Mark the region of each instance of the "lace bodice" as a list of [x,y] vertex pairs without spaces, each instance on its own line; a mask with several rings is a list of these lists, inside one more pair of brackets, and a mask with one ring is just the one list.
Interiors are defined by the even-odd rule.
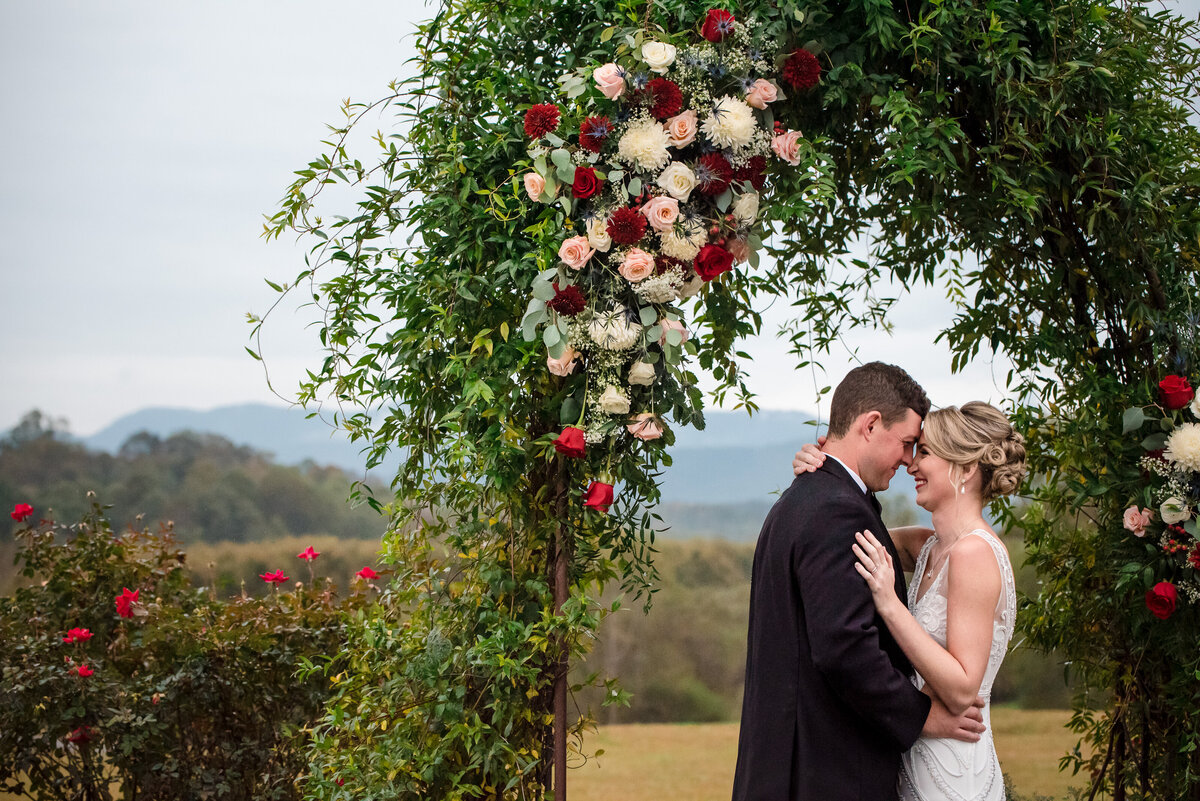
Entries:
[[[979,694],[988,700],[994,680],[1005,655],[1015,627],[1016,601],[1015,581],[1007,551],[995,536],[984,530],[974,530],[963,536],[977,536],[989,543],[996,558],[1002,578],[1002,588],[993,619],[993,633],[988,663]],[[930,554],[937,541],[936,534],[928,539],[918,555],[912,582],[909,586],[909,608],[917,621],[942,647],[946,648],[948,575],[949,559],[944,559],[937,574],[922,595],[918,598]],[[918,677],[918,687],[923,686],[923,681]]]

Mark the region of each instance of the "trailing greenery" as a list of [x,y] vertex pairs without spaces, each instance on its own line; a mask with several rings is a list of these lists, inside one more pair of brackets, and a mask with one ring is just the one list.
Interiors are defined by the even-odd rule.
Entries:
[[[853,325],[887,326],[886,283],[943,285],[960,310],[942,333],[960,367],[985,350],[1003,353],[1015,366],[1008,380],[1030,439],[1036,501],[1022,521],[1046,584],[1023,623],[1039,644],[1066,655],[1081,688],[1080,731],[1104,744],[1130,693],[1162,698],[1138,731],[1101,750],[1094,781],[1117,798],[1194,797],[1200,790],[1193,696],[1169,668],[1194,658],[1194,625],[1161,649],[1129,651],[1119,639],[1145,623],[1112,548],[1135,451],[1120,440],[1120,414],[1146,378],[1157,381],[1177,350],[1167,324],[1188,321],[1195,293],[1200,137],[1186,117],[1197,86],[1196,25],[1138,3],[1002,0],[980,3],[782,2],[735,8],[760,20],[783,53],[802,45],[817,53],[825,70],[819,87],[773,106],[775,118],[803,132],[819,153],[820,175],[771,175],[772,262],[712,281],[696,300],[696,363],[718,379],[717,399],[753,406],[737,341],[762,325],[756,310],[776,296],[790,299],[797,311],[787,330],[800,366],[815,360]],[[367,792],[396,797],[543,797],[549,789],[549,691],[565,660],[579,658],[608,610],[595,600],[610,581],[639,592],[654,583],[652,506],[671,435],[618,464],[565,463],[549,445],[571,383],[545,374],[542,347],[513,336],[534,278],[552,258],[567,222],[557,210],[525,201],[514,179],[527,167],[519,120],[527,104],[550,101],[557,76],[598,56],[604,30],[686,32],[708,6],[675,0],[657,3],[449,0],[420,31],[415,77],[374,105],[349,104],[323,155],[304,168],[266,229],[270,237],[296,230],[314,244],[305,268],[291,285],[315,301],[326,358],[300,389],[306,404],[334,399],[350,410],[338,420],[380,458],[394,448],[404,453],[388,555],[398,565],[397,610],[362,626],[351,643],[351,666],[315,737],[309,797]],[[604,518],[580,508],[583,482],[610,467],[622,488],[613,514]],[[382,112],[396,115],[365,165],[345,144],[352,128],[375,124]],[[550,590],[555,555],[569,554],[572,595],[559,614]],[[691,375],[683,372],[675,420],[702,422]],[[355,186],[357,203],[347,210],[320,196],[331,183]],[[1085,711],[1100,698],[1117,703],[1113,716]],[[431,553],[434,540],[451,544],[449,561]]]

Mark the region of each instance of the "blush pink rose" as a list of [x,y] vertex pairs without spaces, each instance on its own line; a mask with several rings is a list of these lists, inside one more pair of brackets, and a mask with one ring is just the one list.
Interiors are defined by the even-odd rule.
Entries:
[[623,70],[614,63],[607,63],[593,71],[593,78],[600,91],[610,100],[615,99],[623,93],[626,87]]
[[1123,521],[1124,527],[1139,537],[1145,537],[1147,527],[1153,519],[1153,512],[1149,509],[1139,509],[1136,505],[1130,507],[1124,512]]
[[789,131],[777,135],[772,138],[771,148],[780,159],[793,166],[797,166],[800,162],[799,151],[799,141],[802,134],[798,131]]
[[695,139],[698,127],[698,120],[696,111],[690,109],[668,119],[664,125],[668,134],[670,145],[676,148],[683,148],[691,144]]
[[636,438],[645,441],[652,441],[661,438],[663,434],[663,429],[656,415],[647,412],[636,415],[631,418],[632,422],[627,425],[627,431]]
[[632,248],[626,255],[619,268],[620,274],[632,283],[639,282],[653,273],[655,268],[655,261],[653,256],[639,248]]
[[659,341],[660,346],[666,344],[669,331],[674,330],[679,331],[682,336],[681,344],[689,339],[689,333],[684,325],[680,322],[671,320],[667,318],[663,318],[659,320],[662,331]]
[[523,175],[524,187],[530,199],[538,203],[545,188],[545,180],[538,172],[533,172]]
[[560,259],[569,267],[575,270],[579,270],[588,262],[595,252],[590,246],[588,239],[584,236],[575,236],[564,241],[558,253]]
[[651,227],[660,232],[672,230],[679,215],[679,203],[675,198],[666,196],[656,196],[642,205],[640,211],[647,219]]
[[746,95],[746,103],[751,106],[761,110],[766,109],[768,104],[776,101],[778,97],[777,89],[774,85],[764,79],[759,78],[753,83]]
[[556,376],[564,377],[573,373],[577,365],[576,359],[579,354],[571,346],[566,346],[561,356],[557,359],[548,355],[547,358],[547,367],[549,372]]
[[752,251],[747,241],[742,239],[730,239],[725,244],[726,249],[733,255],[735,263],[743,263],[748,261],[752,253]]

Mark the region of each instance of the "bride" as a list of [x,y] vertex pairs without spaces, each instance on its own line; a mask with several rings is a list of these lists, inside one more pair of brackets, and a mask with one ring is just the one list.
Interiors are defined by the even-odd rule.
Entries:
[[[890,530],[904,570],[914,570],[906,604],[892,588],[896,567],[885,549],[870,531],[860,532],[853,550],[860,563],[855,566],[870,588],[880,616],[918,673],[913,682],[958,715],[982,697],[985,732],[978,743],[921,737],[903,757],[899,785],[900,801],[998,801],[1004,798],[1003,783],[991,733],[988,696],[1014,630],[1016,606],[1014,577],[1006,548],[983,517],[983,506],[995,498],[1016,492],[1025,473],[1023,440],[999,409],[979,401],[929,412],[909,471],[916,481],[916,503],[932,513],[933,529],[913,526]],[[815,446],[805,445],[793,464],[797,473],[817,468],[825,457]]]

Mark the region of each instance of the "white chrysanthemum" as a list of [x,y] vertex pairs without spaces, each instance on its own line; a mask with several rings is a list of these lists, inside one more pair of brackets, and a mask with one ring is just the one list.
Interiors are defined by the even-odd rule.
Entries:
[[1180,426],[1168,437],[1164,454],[1164,458],[1181,467],[1194,472],[1200,472],[1200,424],[1192,423],[1187,423]]
[[737,221],[742,224],[749,224],[754,222],[757,218],[759,210],[759,195],[755,192],[748,192],[738,196],[732,207],[731,211]]
[[618,152],[621,158],[634,164],[641,170],[656,171],[662,168],[671,160],[668,148],[670,141],[668,134],[660,123],[650,118],[643,118],[630,124],[619,141]]
[[728,96],[720,98],[702,125],[702,130],[710,142],[725,148],[741,148],[751,144],[756,128],[756,121],[751,107],[742,100]]
[[643,326],[627,319],[625,306],[619,304],[613,309],[607,312],[598,313],[589,324],[588,331],[589,336],[594,343],[604,349],[614,351],[626,350],[634,346],[640,339]]
[[678,299],[678,290],[682,282],[682,273],[677,269],[670,269],[661,274],[649,277],[636,284],[634,288],[635,293],[642,299],[651,303],[668,303]]
[[693,171],[687,164],[680,162],[673,162],[657,177],[657,185],[677,200],[685,203],[689,198],[692,191],[697,186],[697,180]]
[[665,231],[661,236],[661,250],[664,255],[687,262],[693,260],[707,241],[707,233],[702,225],[695,223],[690,224],[684,223],[681,230]]

